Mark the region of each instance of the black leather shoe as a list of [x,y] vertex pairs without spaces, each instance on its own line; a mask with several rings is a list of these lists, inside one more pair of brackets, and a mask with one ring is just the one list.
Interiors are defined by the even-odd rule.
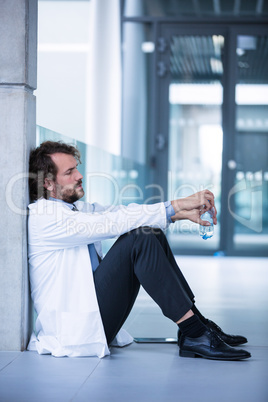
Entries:
[[[244,336],[236,335],[231,335],[225,334],[222,330],[217,324],[210,320],[207,320],[207,324],[206,325],[208,329],[210,329],[218,334],[223,341],[230,346],[238,346],[238,345],[247,343],[249,341]],[[181,331],[179,329],[178,332],[178,346],[179,344],[179,343],[181,335]]]
[[235,335],[231,335],[225,334],[222,330],[217,324],[210,320],[207,320],[206,326],[210,329],[217,333],[224,342],[231,346],[236,346],[242,344],[248,343],[247,338],[243,337],[245,336]]
[[240,360],[250,358],[251,354],[245,350],[239,349],[234,348],[228,345],[213,331],[208,329],[203,335],[197,338],[191,338],[186,336],[182,334],[179,343],[180,351],[179,353],[181,357],[201,357],[209,359],[218,360]]

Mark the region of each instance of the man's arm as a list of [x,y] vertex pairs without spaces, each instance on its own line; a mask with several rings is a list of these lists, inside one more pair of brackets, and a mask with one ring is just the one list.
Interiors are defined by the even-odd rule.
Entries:
[[36,203],[29,206],[30,210],[28,224],[29,232],[28,236],[29,240],[29,247],[32,252],[40,252],[44,251],[44,246],[48,250],[53,250],[85,245],[96,242],[117,237],[127,232],[142,226],[148,226],[164,230],[168,225],[166,214],[166,209],[164,203],[159,203],[147,205],[131,204],[127,206],[122,205],[115,209],[89,213],[77,211],[73,211],[57,202],[50,201],[42,199]]

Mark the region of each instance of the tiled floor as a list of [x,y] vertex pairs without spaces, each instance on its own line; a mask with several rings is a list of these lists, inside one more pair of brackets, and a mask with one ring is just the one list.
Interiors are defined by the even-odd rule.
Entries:
[[[196,295],[197,305],[204,314],[218,323],[224,330],[234,333],[240,333],[248,337],[249,341],[245,348],[251,352],[252,358],[248,360],[237,362],[214,361],[199,359],[179,358],[178,347],[173,344],[134,344],[125,348],[112,348],[110,356],[103,359],[93,358],[54,358],[50,356],[40,356],[33,352],[0,352],[0,402],[94,401],[139,401],[172,401],[193,402],[203,401],[210,402],[268,402],[268,392],[268,259],[197,257],[182,257],[177,259]],[[141,291],[135,306],[125,326],[134,337],[149,337],[176,336],[176,326],[161,315],[159,308]]]

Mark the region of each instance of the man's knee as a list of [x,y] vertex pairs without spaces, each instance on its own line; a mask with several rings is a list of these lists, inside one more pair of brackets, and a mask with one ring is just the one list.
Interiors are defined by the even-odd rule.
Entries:
[[139,235],[150,235],[161,236],[165,236],[163,232],[160,228],[151,227],[147,226],[143,226],[136,229],[134,229],[134,232]]
[[163,241],[162,242],[162,237],[165,236],[162,231],[161,229],[144,226],[134,230],[133,233],[135,240],[135,244],[144,249],[144,248],[148,247],[150,250],[150,246],[154,244],[154,245],[159,246]]
[[123,235],[118,239],[121,243],[124,242],[124,244],[128,243],[128,245],[132,244],[132,246],[139,244],[142,248],[150,245],[148,244],[150,243],[161,244],[167,242],[166,237],[162,230],[159,228],[154,228],[146,226],[143,226],[126,233]]

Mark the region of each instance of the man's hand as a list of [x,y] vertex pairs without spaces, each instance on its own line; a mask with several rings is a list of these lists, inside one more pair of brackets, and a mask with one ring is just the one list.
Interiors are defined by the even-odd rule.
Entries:
[[212,209],[214,213],[213,219],[213,223],[217,225],[217,211],[214,202],[214,196],[212,192],[208,190],[203,190],[192,195],[181,199],[170,201],[174,209],[175,213],[171,218],[174,222],[178,220],[188,219],[196,223],[200,224],[204,226],[209,226],[210,223],[199,218],[205,212]]

